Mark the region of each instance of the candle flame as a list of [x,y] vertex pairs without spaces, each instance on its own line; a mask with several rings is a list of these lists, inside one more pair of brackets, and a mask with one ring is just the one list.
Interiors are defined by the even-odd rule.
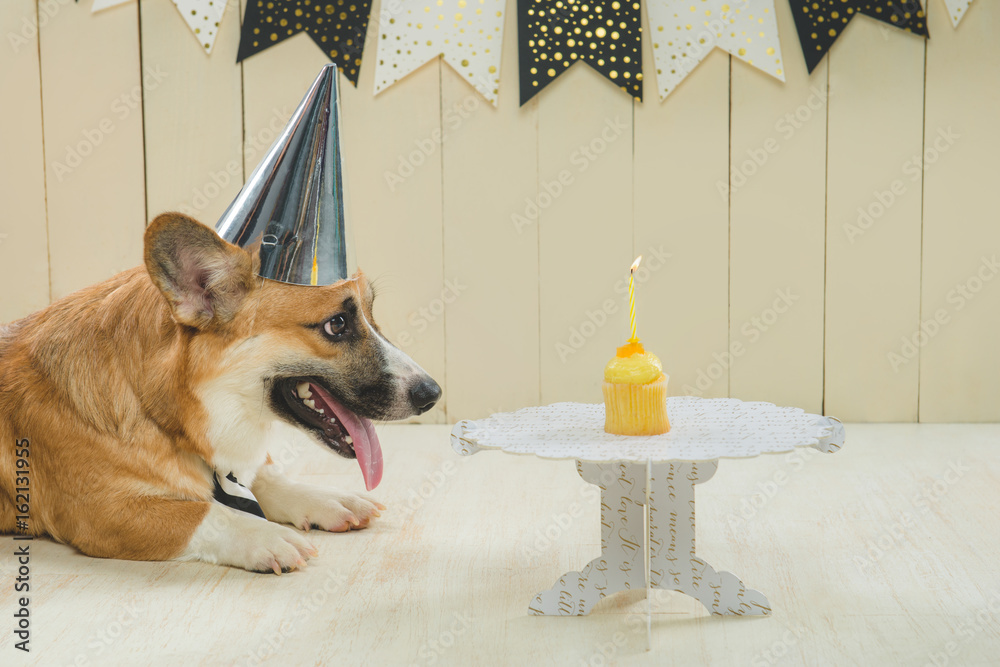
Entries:
[[631,266],[630,271],[632,272],[636,271],[642,259],[642,254],[635,259],[635,260]]

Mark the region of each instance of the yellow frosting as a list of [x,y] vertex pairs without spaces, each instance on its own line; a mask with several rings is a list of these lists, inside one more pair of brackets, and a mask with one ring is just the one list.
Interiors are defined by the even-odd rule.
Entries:
[[610,360],[604,369],[604,378],[606,382],[620,384],[647,384],[656,381],[663,374],[661,361],[656,355],[650,352],[645,352],[640,343],[635,343],[619,348],[619,354]]

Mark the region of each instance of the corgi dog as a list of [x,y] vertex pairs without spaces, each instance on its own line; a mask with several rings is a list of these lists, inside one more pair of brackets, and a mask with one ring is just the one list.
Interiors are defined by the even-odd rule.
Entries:
[[[339,531],[365,527],[384,508],[370,498],[291,481],[276,473],[267,452],[271,427],[282,419],[341,456],[358,460],[369,492],[382,478],[382,454],[371,420],[398,420],[430,410],[442,394],[439,386],[419,365],[387,341],[372,318],[373,290],[362,272],[325,288],[293,285],[257,277],[257,253],[227,243],[212,229],[180,213],[159,215],[145,231],[143,265],[56,301],[48,307],[0,329],[0,532],[46,535],[91,556],[135,560],[197,560],[276,574],[303,566],[317,551],[297,529]],[[242,492],[258,511],[236,509],[216,500]]]

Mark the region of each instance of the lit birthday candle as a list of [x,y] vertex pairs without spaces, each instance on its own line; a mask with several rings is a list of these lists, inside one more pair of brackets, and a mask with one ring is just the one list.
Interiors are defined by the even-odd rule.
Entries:
[[639,340],[636,334],[635,301],[634,279],[635,273],[641,262],[643,256],[639,255],[635,260],[631,266],[630,270],[629,287],[629,301],[630,323],[630,334],[629,343],[635,343]]

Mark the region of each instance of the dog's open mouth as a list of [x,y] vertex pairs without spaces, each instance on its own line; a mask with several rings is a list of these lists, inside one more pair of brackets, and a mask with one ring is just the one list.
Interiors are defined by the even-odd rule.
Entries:
[[349,458],[357,458],[362,471],[367,490],[373,490],[380,482],[383,470],[383,461],[379,440],[371,421],[357,415],[335,399],[327,389],[313,378],[286,378],[278,381],[276,388],[277,392],[287,405],[292,415],[305,426],[318,434],[325,444],[340,455]]

